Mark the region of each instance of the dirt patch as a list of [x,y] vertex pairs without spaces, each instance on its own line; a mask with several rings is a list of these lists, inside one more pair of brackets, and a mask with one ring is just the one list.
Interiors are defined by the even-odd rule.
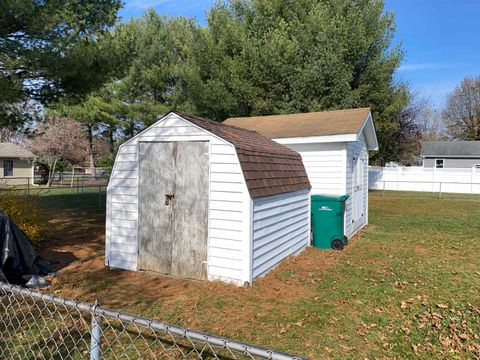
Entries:
[[54,219],[48,220],[52,227],[52,235],[45,243],[44,250],[40,252],[40,255],[52,263],[54,270],[57,271],[66,268],[73,263],[97,256],[101,256],[104,252],[104,227],[103,214],[92,215],[91,213],[78,211],[65,211],[56,215]]
[[[255,280],[253,286],[240,287],[218,281],[204,282],[177,279],[159,274],[140,271],[139,272],[110,269],[104,266],[104,215],[83,211],[73,210],[51,215],[56,217],[50,221],[56,235],[48,240],[48,247],[40,254],[46,259],[52,262],[54,268],[60,276],[52,282],[52,289],[66,296],[82,299],[86,301],[98,300],[110,305],[120,306],[124,303],[134,304],[139,293],[144,300],[171,302],[185,301],[187,298],[195,300],[208,293],[215,293],[216,297],[228,300],[245,298],[264,303],[281,301],[287,303],[291,303],[307,297],[311,294],[310,286],[314,286],[321,281],[322,275],[336,264],[339,254],[334,252],[309,248],[298,256],[292,256],[264,277]],[[120,295],[112,298],[111,293]]]
[[[67,246],[62,244],[42,254],[47,260],[59,261],[59,279],[55,279],[52,286],[66,295],[88,301],[97,300],[104,300],[112,304],[119,304],[127,302],[135,302],[136,294],[141,294],[143,298],[158,300],[177,302],[185,299],[185,293],[199,292],[215,293],[216,297],[230,298],[249,297],[264,302],[281,299],[282,302],[290,303],[306,297],[310,294],[309,287],[321,282],[323,273],[336,264],[338,254],[310,248],[298,256],[289,258],[264,277],[256,280],[253,285],[240,287],[218,281],[203,282],[199,281],[180,279],[150,272],[110,269],[104,265],[104,256],[97,253],[96,249],[89,250],[87,245],[70,247],[71,251],[66,251]],[[110,296],[100,299],[99,294],[91,292],[89,288],[84,286],[85,279],[96,284],[100,282],[108,283],[108,291],[123,295],[112,301]]]
[[[56,233],[62,235],[51,239],[49,249],[41,253],[47,260],[54,261],[58,276],[45,291],[54,293],[64,297],[78,299],[89,303],[98,300],[103,306],[151,317],[185,326],[206,330],[227,336],[238,334],[250,335],[252,326],[263,327],[272,327],[274,333],[293,325],[284,319],[292,318],[291,308],[294,303],[309,299],[327,271],[336,266],[340,253],[309,248],[300,255],[289,258],[264,277],[254,281],[254,285],[241,287],[217,281],[204,282],[179,279],[148,272],[111,269],[104,266],[104,220],[100,217],[93,217],[87,212],[66,213],[51,221]],[[276,311],[282,321],[278,324],[265,325],[262,319]]]

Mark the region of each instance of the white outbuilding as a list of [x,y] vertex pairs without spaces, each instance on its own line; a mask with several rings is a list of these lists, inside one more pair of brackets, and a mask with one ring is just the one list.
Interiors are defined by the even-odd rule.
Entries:
[[300,154],[255,132],[175,112],[171,112],[150,127],[120,146],[107,190],[106,265],[114,268],[152,271],[184,278],[215,279],[242,284],[265,274],[290,255],[299,253],[310,243],[310,184]]
[[345,224],[345,234],[349,239],[368,223],[368,173],[369,151],[378,151],[378,144],[374,125],[370,109],[366,108],[270,116],[262,116],[228,119],[224,123],[237,126],[256,131],[300,153],[312,186],[312,194],[339,195],[351,195],[346,203]]

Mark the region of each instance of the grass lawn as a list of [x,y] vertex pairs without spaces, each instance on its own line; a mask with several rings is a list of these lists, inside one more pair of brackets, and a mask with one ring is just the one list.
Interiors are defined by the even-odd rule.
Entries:
[[311,248],[286,262],[250,287],[240,288],[215,282],[183,281],[149,273],[105,269],[103,265],[104,217],[102,206],[98,209],[98,194],[70,194],[41,196],[39,201],[48,211],[56,236],[50,240],[51,245],[44,253],[45,257],[57,259],[60,276],[47,291],[90,302],[96,299],[104,306],[154,318],[314,359],[443,358],[480,358],[480,196],[448,195],[439,200],[433,194],[382,192],[372,192],[370,196],[370,225],[341,252],[324,251]]

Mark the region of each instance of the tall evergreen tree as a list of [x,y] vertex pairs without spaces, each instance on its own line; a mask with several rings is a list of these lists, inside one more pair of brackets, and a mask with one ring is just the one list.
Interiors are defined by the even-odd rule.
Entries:
[[121,0],[2,0],[0,4],[0,126],[13,126],[21,122],[25,116],[31,115],[31,103],[38,102],[44,104],[59,97],[70,95],[83,95],[100,86],[115,67],[109,61],[110,49],[103,47],[108,42],[98,42],[98,38],[117,21],[117,12],[121,5]]
[[117,83],[117,100],[129,105],[127,117],[131,124],[150,124],[161,114],[171,109],[179,109],[221,121],[228,117],[315,111],[371,106],[376,125],[381,149],[373,158],[381,163],[402,158],[410,142],[418,141],[417,130],[412,111],[405,111],[412,102],[412,95],[406,85],[395,81],[394,74],[403,57],[401,48],[392,43],[395,29],[394,15],[384,11],[383,0],[237,0],[219,2],[209,11],[207,26],[200,26],[190,19],[161,17],[152,10],[140,18],[121,25],[114,31],[114,39],[125,54],[128,69]]
[[331,0],[239,0],[228,3],[219,3],[209,13],[207,26],[202,35],[204,46],[195,57],[200,74],[201,84],[192,83],[189,97],[195,99],[198,112],[218,120],[231,116],[240,116],[315,111],[367,106],[372,108],[380,143],[384,145],[375,156],[381,162],[397,158],[397,149],[394,137],[401,133],[403,139],[409,141],[410,135],[415,132],[413,119],[405,118],[411,113],[402,111],[408,106],[412,96],[405,85],[396,82],[393,76],[403,57],[401,48],[392,44],[395,28],[394,15],[384,11],[383,0],[340,1]]

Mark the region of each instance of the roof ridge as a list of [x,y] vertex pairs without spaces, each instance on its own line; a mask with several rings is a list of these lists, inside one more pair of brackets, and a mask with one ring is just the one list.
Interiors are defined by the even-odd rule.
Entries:
[[226,126],[237,129],[238,130],[248,132],[255,133],[262,136],[265,136],[253,130],[248,129],[239,127],[234,125],[224,123],[224,121],[216,121],[193,115],[178,111],[171,111],[168,113],[174,113],[182,117],[188,117],[203,121],[204,121],[218,125],[220,124]]
[[[298,153],[293,150],[274,141],[270,138],[256,131],[248,129],[211,120],[191,115],[178,111],[172,111],[169,113],[173,113],[188,120],[200,121],[214,126],[221,130],[223,128],[228,128],[233,129],[239,133],[250,134],[254,135],[260,138],[265,142],[276,148],[276,150],[282,150],[281,153],[272,149],[272,151],[267,151],[259,149],[253,149],[249,148],[253,145],[243,144],[240,143],[246,140],[240,139],[239,138],[240,142],[236,141],[229,137],[225,138],[220,134],[216,133],[214,134],[232,143],[237,148],[241,149],[245,151],[252,151],[260,153],[271,154],[280,154],[294,156],[299,156]],[[211,131],[211,129],[204,129],[208,131]],[[196,125],[201,127],[201,125],[197,124]]]
[[362,110],[366,110],[371,111],[371,107],[360,107],[356,108],[342,109],[333,110],[313,111],[299,112],[280,114],[257,115],[244,116],[240,116],[230,117],[225,120],[236,119],[256,118],[267,117],[294,116],[298,115],[298,116],[310,114],[321,114],[338,112],[357,111]]

